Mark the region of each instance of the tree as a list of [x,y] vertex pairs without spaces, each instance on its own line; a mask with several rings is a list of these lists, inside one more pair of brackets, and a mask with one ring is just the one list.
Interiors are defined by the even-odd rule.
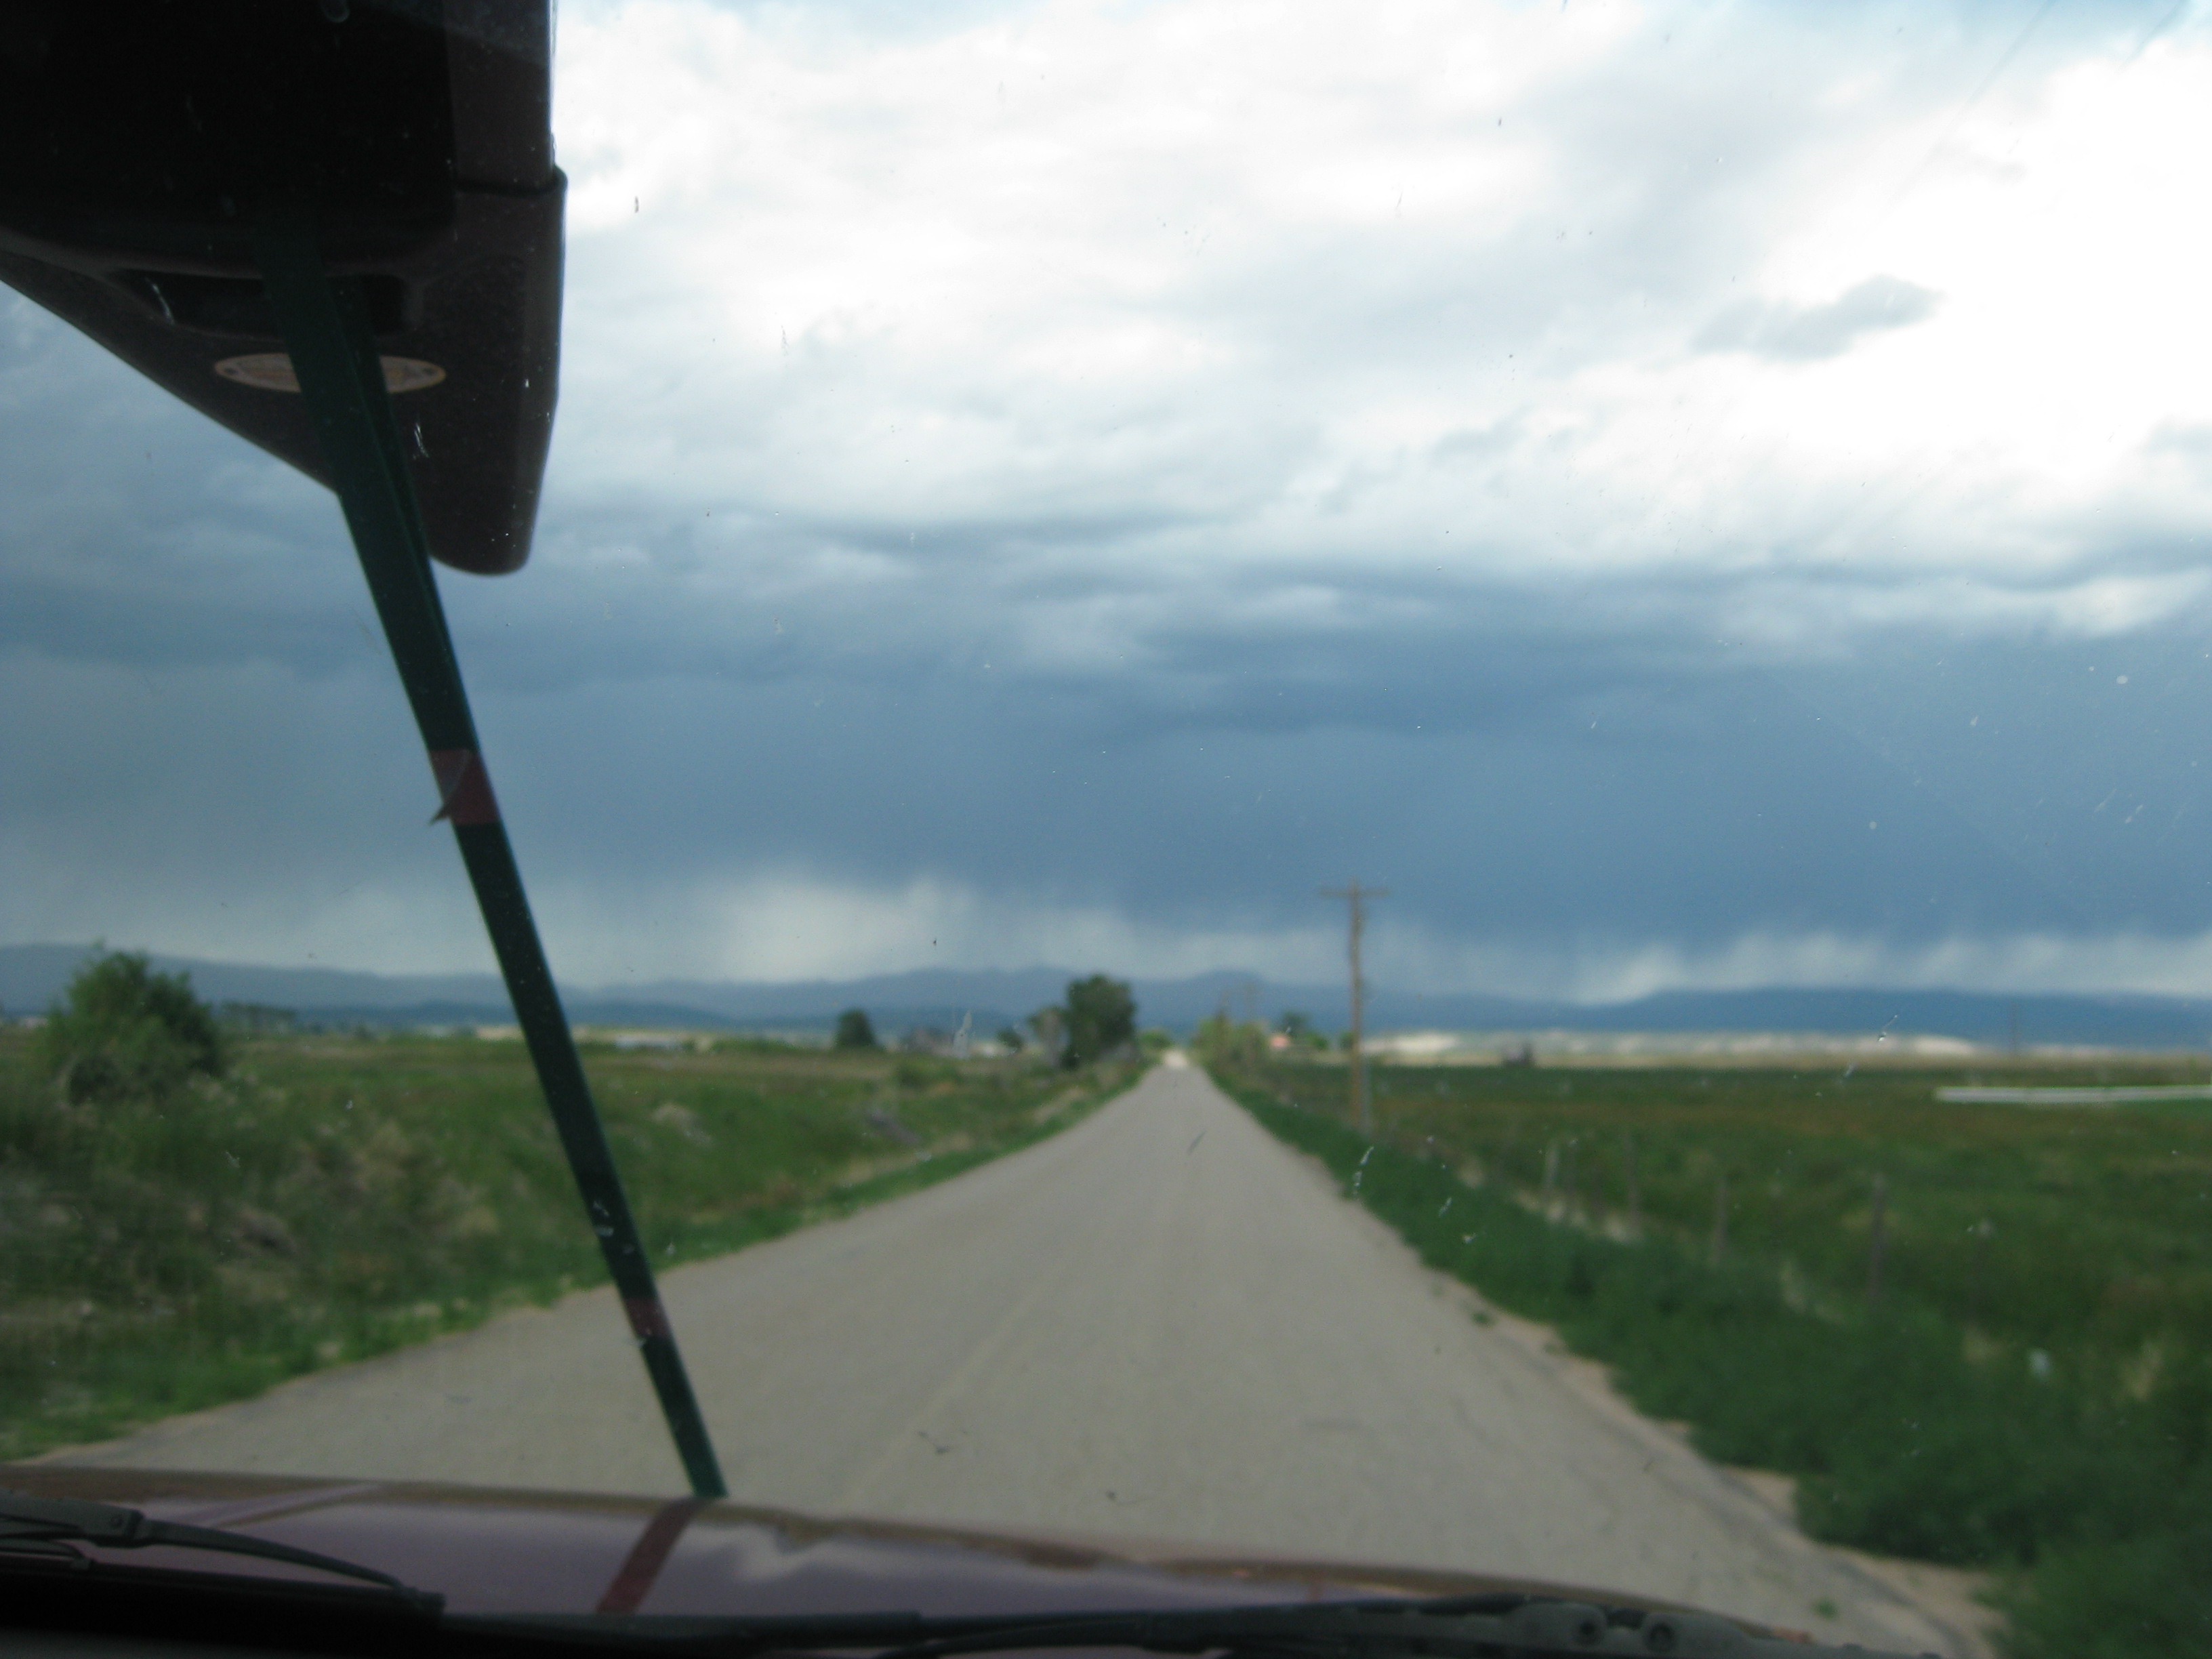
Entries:
[[877,1050],[880,1046],[873,1030],[871,1019],[866,1011],[857,1007],[842,1011],[837,1018],[833,1042],[834,1048],[842,1050]]
[[1062,1064],[1067,1027],[1066,1011],[1059,1006],[1048,1006],[1032,1013],[1025,1022],[1036,1037],[1039,1049],[1048,1063]]
[[1237,1023],[1231,1018],[1224,1008],[1199,1023],[1193,1044],[1203,1064],[1247,1068],[1257,1066],[1265,1056],[1267,1031],[1257,1023]]
[[1009,1025],[1000,1029],[997,1035],[997,1041],[1009,1054],[1019,1054],[1026,1046],[1025,1040],[1018,1028]]
[[1097,974],[1089,978],[1071,982],[1066,988],[1066,1006],[1067,1043],[1062,1063],[1071,1067],[1091,1064],[1134,1042],[1136,1004],[1128,984]]
[[192,992],[188,974],[155,974],[143,954],[113,951],[84,965],[70,981],[62,1006],[51,1012],[40,1033],[41,1048],[67,1099],[82,1102],[167,1093],[196,1073],[217,1078],[226,1068],[226,1057],[216,1016]]

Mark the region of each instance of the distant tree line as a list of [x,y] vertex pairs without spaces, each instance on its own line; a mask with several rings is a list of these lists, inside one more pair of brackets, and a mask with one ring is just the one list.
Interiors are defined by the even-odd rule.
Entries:
[[[1047,1063],[1066,1069],[1080,1069],[1137,1048],[1136,1003],[1129,984],[1099,973],[1068,983],[1062,1002],[1037,1010],[1024,1021],[1030,1036],[1013,1025],[1000,1029],[995,1040],[1009,1053],[1021,1054],[1034,1047]],[[833,1048],[848,1051],[878,1050],[883,1045],[866,1010],[855,1006],[839,1013],[833,1033]]]

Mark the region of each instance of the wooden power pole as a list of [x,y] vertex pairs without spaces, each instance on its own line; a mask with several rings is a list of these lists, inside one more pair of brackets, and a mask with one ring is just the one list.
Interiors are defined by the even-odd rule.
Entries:
[[1364,887],[1354,878],[1345,890],[1322,890],[1322,897],[1346,899],[1349,908],[1349,960],[1351,1028],[1350,1064],[1357,1123],[1363,1134],[1372,1133],[1371,1116],[1364,1050],[1364,982],[1361,968],[1361,948],[1364,921],[1364,900],[1389,896],[1389,889]]

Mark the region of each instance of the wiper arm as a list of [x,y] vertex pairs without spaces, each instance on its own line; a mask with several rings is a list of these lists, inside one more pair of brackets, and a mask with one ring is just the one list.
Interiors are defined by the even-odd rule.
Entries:
[[135,1509],[81,1499],[40,1497],[0,1488],[0,1555],[18,1552],[53,1553],[46,1547],[87,1544],[106,1548],[129,1549],[162,1546],[244,1556],[300,1566],[376,1584],[433,1613],[442,1608],[443,1597],[414,1588],[380,1570],[245,1534],[151,1518]]
[[[930,1619],[910,1613],[746,1619],[646,1616],[448,1617],[444,1628],[641,1654],[683,1654],[689,1659],[750,1659],[751,1656],[873,1650],[872,1659],[939,1659],[1026,1650],[1126,1648],[1161,1654],[1226,1656],[1226,1659],[1497,1659],[1500,1654],[1645,1656],[1645,1659],[1843,1659],[1845,1650],[1750,1634],[1731,1621],[1711,1615],[1614,1608],[1550,1598],[1496,1594],[1421,1601],[1370,1601],[1144,1613],[1103,1612]],[[1867,1650],[1851,1649],[1849,1659],[1889,1659]]]

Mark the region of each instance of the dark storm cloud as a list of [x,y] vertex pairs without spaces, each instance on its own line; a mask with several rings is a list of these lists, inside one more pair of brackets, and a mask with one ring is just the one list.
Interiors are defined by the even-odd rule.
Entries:
[[[1929,342],[1988,302],[1920,265],[1869,257],[1820,283],[1767,282],[1781,207],[1820,199],[1846,157],[1905,125],[1909,167],[1984,71],[1963,13],[1893,42],[1916,9],[1868,21],[1681,11],[1584,39],[1532,12],[1492,20],[1546,68],[1479,98],[1403,100],[1355,64],[1262,63],[1315,88],[1316,134],[1301,138],[1262,75],[1227,103],[1138,40],[1127,73],[1071,49],[1065,91],[1001,115],[989,40],[924,64],[869,46],[866,12],[781,55],[774,29],[685,52],[784,79],[695,104],[647,32],[599,22],[562,107],[622,111],[625,74],[695,125],[610,122],[562,143],[575,179],[564,402],[534,563],[508,580],[441,579],[501,794],[568,972],[856,971],[945,958],[1011,963],[1081,949],[1116,967],[1334,960],[1311,888],[1354,872],[1402,895],[1377,947],[1431,981],[1580,988],[1576,951],[1722,952],[1743,938],[1869,940],[1859,974],[1943,942],[2212,929],[2196,838],[2204,586],[2200,412],[2178,405],[2070,495],[2045,501],[2035,434],[1960,423],[1956,451],[1869,450],[1936,385],[1849,382],[1882,330]],[[1,301],[3,763],[11,799],[0,843],[15,938],[111,936],[229,957],[323,949],[362,966],[473,967],[482,961],[408,722],[329,497],[157,394],[27,304]],[[1218,122],[1143,166],[1153,125],[1082,125],[1123,97],[1158,124]],[[854,137],[884,109],[901,169]],[[2102,49],[2053,29],[2037,52]]]
[[0,607],[0,642],[57,657],[149,666],[262,656],[312,673],[347,655],[345,641],[371,614],[359,599],[358,574],[332,498],[320,488],[178,403],[31,302],[0,289],[0,497],[7,505],[0,564],[7,599]]
[[[1050,904],[1103,906],[1156,927],[1248,924],[1280,913],[1285,846],[1311,871],[1359,870],[1419,894],[1427,927],[1531,944],[1580,927],[1705,945],[1749,926],[1857,929],[1909,942],[1976,928],[2212,924],[2190,866],[2195,796],[2167,800],[2168,757],[2203,742],[2191,653],[2168,640],[2130,702],[2093,702],[2147,647],[1945,649],[1955,669],[1927,674],[1928,641],[1796,667],[1716,641],[1709,620],[1732,581],[1712,571],[1565,588],[1430,574],[1260,566],[1212,574],[1010,568],[942,525],[945,553],[823,527],[742,529],[757,568],[839,549],[911,563],[859,585],[812,584],[770,600],[720,584],[678,530],[653,562],[445,583],[517,832],[550,888],[628,890],[643,911],[670,906],[669,875],[755,866],[890,886],[916,872]],[[263,561],[245,574],[194,563],[208,530],[123,566],[82,545],[74,586],[45,566],[15,591],[60,597],[35,624],[46,655],[17,663],[46,705],[9,743],[18,868],[93,865],[149,911],[183,878],[304,910],[367,890],[428,908],[431,934],[471,951],[409,732],[326,500],[277,479],[223,522],[261,526]],[[1059,614],[1108,642],[1109,653],[1025,660],[1024,637]],[[185,423],[165,435],[235,469],[265,465]],[[2116,765],[2156,802],[2100,803]],[[1974,701],[2012,716],[1968,727]]]

